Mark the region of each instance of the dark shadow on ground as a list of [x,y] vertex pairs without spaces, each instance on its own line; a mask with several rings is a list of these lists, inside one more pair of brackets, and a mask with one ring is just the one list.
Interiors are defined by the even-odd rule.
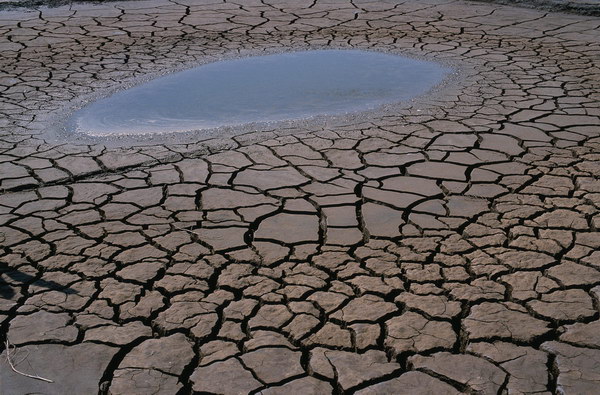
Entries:
[[[9,299],[15,295],[15,285],[19,286],[28,284],[61,292],[67,294],[77,294],[77,291],[67,286],[51,281],[40,279],[36,279],[36,277],[20,271],[16,269],[11,269],[7,270],[3,268],[0,268],[0,298]],[[13,280],[10,284],[4,279],[8,277]]]

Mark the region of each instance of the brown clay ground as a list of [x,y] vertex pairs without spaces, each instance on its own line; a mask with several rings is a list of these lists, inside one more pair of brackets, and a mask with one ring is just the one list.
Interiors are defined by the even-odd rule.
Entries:
[[[0,12],[0,22],[0,338],[16,346],[18,369],[54,380],[52,385],[12,373],[4,360],[0,368],[0,393],[103,394],[245,393],[286,394],[548,393],[593,394],[600,386],[600,18],[462,1],[226,1],[158,0]],[[247,51],[254,52],[325,47],[374,49],[452,62],[463,69],[463,78],[405,110],[361,122],[331,123],[324,127],[279,129],[187,144],[166,141],[154,146],[113,147],[46,142],[39,120],[58,111],[70,100],[117,86],[132,78]]]

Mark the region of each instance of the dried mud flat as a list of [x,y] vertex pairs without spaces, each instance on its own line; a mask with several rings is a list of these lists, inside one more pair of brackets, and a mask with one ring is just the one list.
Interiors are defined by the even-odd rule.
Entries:
[[[18,375],[8,367],[4,345],[0,370],[0,393],[160,394],[187,393],[413,393],[595,393],[600,385],[600,318],[600,18],[461,1],[177,1],[89,4],[0,12],[0,315],[2,343],[10,340],[12,360],[20,371],[54,380],[52,384]],[[168,142],[120,148],[44,141],[45,119],[81,97],[111,89],[135,78],[235,54],[325,47],[375,49],[460,64],[465,77],[407,108],[359,122],[334,122],[318,127],[289,127],[189,143]]]

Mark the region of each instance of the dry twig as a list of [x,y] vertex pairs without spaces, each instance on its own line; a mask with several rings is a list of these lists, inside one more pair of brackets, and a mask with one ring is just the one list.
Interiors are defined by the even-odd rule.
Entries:
[[21,372],[15,368],[10,354],[11,346],[10,341],[9,343],[8,338],[5,343],[6,351],[6,358],[9,365],[14,372],[20,375],[30,378],[50,383],[52,383],[55,381],[36,375],[32,375],[25,373]]

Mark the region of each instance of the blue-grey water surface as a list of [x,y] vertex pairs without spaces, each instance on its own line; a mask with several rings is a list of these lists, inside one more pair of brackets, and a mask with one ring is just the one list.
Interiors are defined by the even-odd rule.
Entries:
[[120,92],[94,102],[73,113],[67,123],[67,129],[94,136],[101,136],[191,131],[258,122],[265,122],[307,118],[318,115],[339,114],[373,109],[383,104],[404,101],[424,93],[440,82],[451,69],[436,63],[376,52],[355,50],[313,50],[252,57],[216,62],[168,75]]

